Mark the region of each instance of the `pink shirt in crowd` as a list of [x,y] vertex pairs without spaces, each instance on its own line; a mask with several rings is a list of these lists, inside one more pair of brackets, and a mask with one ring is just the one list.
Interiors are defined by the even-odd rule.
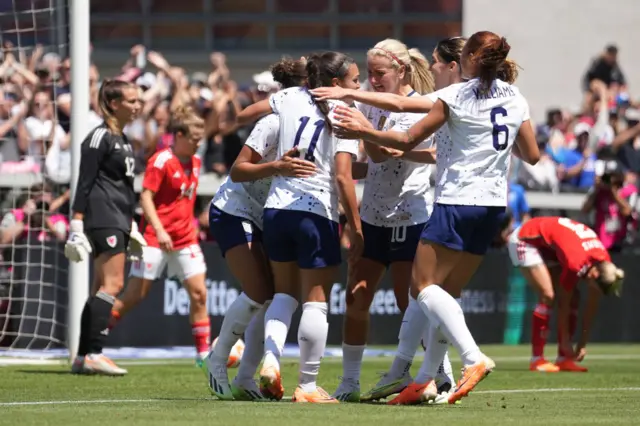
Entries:
[[[52,224],[57,231],[62,234],[66,234],[68,230],[69,223],[67,217],[61,214],[55,214],[48,216]],[[21,209],[13,209],[12,213],[17,223],[18,222],[24,222],[24,229],[22,237],[26,237],[29,231],[28,222],[25,222],[25,212]],[[43,241],[47,240],[47,234],[43,229],[38,236],[38,241]]]
[[[595,224],[594,229],[604,246],[608,249],[619,243],[623,242],[627,233],[628,225],[631,223],[636,224],[636,218],[632,216],[625,217],[620,214],[617,204],[609,193],[605,192],[601,192],[596,196],[595,203]],[[634,184],[626,184],[619,190],[619,194],[630,203],[633,210],[638,190]]]

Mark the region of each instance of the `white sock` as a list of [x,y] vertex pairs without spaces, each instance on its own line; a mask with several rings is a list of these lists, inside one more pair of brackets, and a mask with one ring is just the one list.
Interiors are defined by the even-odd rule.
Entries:
[[424,332],[427,327],[428,319],[421,309],[415,298],[409,297],[409,303],[407,309],[404,314],[398,337],[399,341],[396,357],[411,362],[415,356],[417,348]]
[[297,300],[287,294],[279,293],[274,296],[273,300],[265,314],[265,338],[264,343],[265,357],[263,367],[272,367],[280,370],[280,365],[279,361],[285,344],[292,317],[298,305]]
[[266,301],[260,309],[255,314],[248,326],[245,332],[245,347],[236,378],[238,382],[242,383],[253,380],[253,378],[264,354],[265,313],[272,301]]
[[343,356],[343,380],[351,380],[359,382],[363,355],[366,345],[350,345],[343,342],[342,346]]
[[256,312],[262,305],[250,299],[245,293],[241,293],[239,297],[234,301],[227,311],[223,321],[219,335],[212,355],[218,360],[226,362],[233,347],[238,340],[244,333],[248,325]]
[[[452,367],[447,350],[444,356],[444,358],[438,369],[438,372],[436,378],[438,380],[444,379],[453,385],[455,382]],[[425,351],[426,351],[426,343],[429,342],[431,327],[425,327],[424,333],[422,338]]]
[[444,358],[438,370],[436,379],[441,379],[448,382],[453,386],[455,386],[455,378],[453,374],[453,371],[450,359],[448,353],[448,349],[445,353]]
[[481,361],[481,353],[470,332],[465,322],[464,315],[460,306],[456,303],[455,299],[438,285],[430,285],[421,291],[417,299],[422,309],[428,317],[432,326],[439,327],[441,331],[454,346],[456,348],[462,359],[464,366],[469,366]]
[[439,369],[443,361],[445,355],[448,349],[449,343],[445,336],[440,331],[438,327],[431,325],[429,328],[429,337],[424,356],[424,359],[420,369],[415,379],[416,383],[426,383],[431,380],[436,378]]
[[299,384],[304,392],[312,392],[316,390],[316,382],[320,367],[320,363],[325,351],[328,333],[327,310],[327,303],[321,302],[308,302],[303,304],[303,309],[298,331],[298,341],[300,349],[300,365]]

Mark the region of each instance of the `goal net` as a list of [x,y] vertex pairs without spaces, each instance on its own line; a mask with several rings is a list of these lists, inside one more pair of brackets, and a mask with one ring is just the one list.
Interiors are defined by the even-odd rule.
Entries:
[[2,0],[0,4],[0,212],[1,219],[0,227],[0,364],[11,358],[46,358],[65,355],[65,348],[68,295],[67,262],[63,254],[63,246],[68,228],[69,186],[71,171],[69,136],[70,97],[69,92],[70,75],[67,44],[68,25],[67,0]]

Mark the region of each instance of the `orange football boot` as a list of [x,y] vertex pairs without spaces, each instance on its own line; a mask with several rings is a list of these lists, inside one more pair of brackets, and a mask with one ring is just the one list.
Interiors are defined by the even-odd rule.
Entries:
[[451,394],[448,400],[449,404],[454,404],[461,399],[466,396],[487,376],[492,372],[495,367],[495,362],[485,355],[482,355],[482,360],[474,365],[468,366],[463,369],[463,376],[458,382],[455,392]]
[[416,383],[411,383],[399,394],[393,399],[386,404],[390,405],[416,405],[435,400],[438,394],[436,385],[434,380],[422,384]]
[[260,391],[265,398],[278,401],[282,399],[284,394],[284,389],[282,382],[280,371],[272,367],[264,367],[260,372]]
[[543,358],[538,358],[530,362],[529,370],[539,372],[552,373],[559,372],[560,368],[555,364],[548,361]]
[[340,402],[328,394],[325,390],[318,386],[315,391],[311,392],[305,392],[302,388],[298,386],[295,390],[292,398],[292,402],[302,403],[335,404]]

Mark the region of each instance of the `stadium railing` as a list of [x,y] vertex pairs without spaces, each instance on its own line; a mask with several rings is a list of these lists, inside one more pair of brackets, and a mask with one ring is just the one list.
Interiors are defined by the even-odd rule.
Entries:
[[[534,209],[556,209],[576,211],[580,210],[585,198],[585,194],[581,193],[561,193],[557,194],[544,192],[536,192],[528,191],[526,195],[529,206]],[[14,174],[0,174],[0,188],[17,188],[21,187],[28,188],[32,185],[42,181],[42,175],[32,173]],[[200,184],[198,190],[198,195],[203,196],[214,196],[224,178],[214,174],[204,174],[200,176]],[[142,175],[138,175],[135,181],[136,191],[140,192],[142,183]],[[362,196],[363,184],[358,184],[356,188],[358,197]]]

